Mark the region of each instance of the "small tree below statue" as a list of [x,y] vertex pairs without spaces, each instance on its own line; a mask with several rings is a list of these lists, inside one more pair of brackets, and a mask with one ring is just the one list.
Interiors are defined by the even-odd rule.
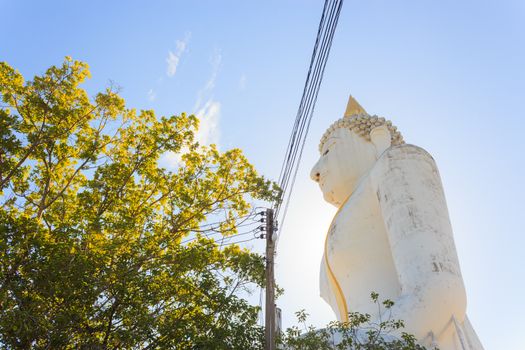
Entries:
[[[404,324],[402,320],[393,319],[391,313],[387,312],[388,318],[377,323],[372,323],[370,314],[362,314],[358,312],[349,313],[348,321],[342,322],[338,321],[330,322],[325,329],[317,330],[312,326],[307,326],[306,322],[308,315],[305,310],[296,312],[298,322],[304,329],[294,326],[287,329],[281,336],[279,340],[281,348],[289,350],[425,350],[426,348],[417,344],[414,336],[403,332]],[[378,293],[371,293],[371,299],[380,311],[390,311],[394,303],[389,300],[380,302]]]

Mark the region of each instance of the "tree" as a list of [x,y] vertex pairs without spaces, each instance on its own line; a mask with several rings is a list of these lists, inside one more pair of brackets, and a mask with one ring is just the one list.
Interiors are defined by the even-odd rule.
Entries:
[[[402,331],[404,324],[402,320],[393,319],[391,312],[386,320],[381,320],[377,323],[371,321],[371,315],[354,312],[349,313],[348,321],[343,322],[337,321],[331,322],[325,329],[317,330],[312,326],[306,326],[308,314],[302,310],[296,313],[298,323],[303,326],[302,330],[297,325],[287,329],[280,337],[279,342],[284,349],[291,350],[413,350],[425,350],[426,348],[417,344],[415,337]],[[372,292],[371,299],[376,304],[381,315],[384,309],[390,310],[395,303],[390,300],[379,301],[378,293]]]
[[[0,110],[0,344],[7,349],[131,349],[246,349],[260,346],[262,333],[256,322],[258,308],[250,305],[238,293],[252,285],[262,285],[264,261],[262,257],[236,245],[220,246],[205,234],[213,229],[224,236],[237,234],[237,220],[249,213],[252,199],[275,201],[279,193],[275,185],[261,177],[238,149],[221,152],[214,146],[203,147],[193,140],[199,123],[195,116],[185,114],[158,118],[152,110],[130,110],[112,87],[92,98],[79,85],[90,75],[87,64],[66,57],[62,65],[50,67],[46,72],[26,82],[21,74],[6,63],[0,63],[0,93],[3,103]],[[181,159],[175,171],[159,166],[159,159],[168,152],[179,154]],[[205,225],[210,220],[218,221],[216,226]]]

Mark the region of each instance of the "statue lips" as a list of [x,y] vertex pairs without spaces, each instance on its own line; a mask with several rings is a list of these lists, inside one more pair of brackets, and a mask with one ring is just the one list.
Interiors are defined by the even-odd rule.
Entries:
[[325,178],[324,174],[322,174],[319,176],[319,180],[318,182],[319,186],[324,193],[325,180]]
[[332,194],[332,190],[326,187],[326,173],[322,173],[319,175],[318,182],[319,186],[322,192],[325,196],[331,195]]
[[333,189],[327,188],[326,185],[325,177],[321,176],[320,175],[319,182],[319,186],[323,194],[323,198],[329,203],[333,203],[337,204],[339,203],[335,203]]

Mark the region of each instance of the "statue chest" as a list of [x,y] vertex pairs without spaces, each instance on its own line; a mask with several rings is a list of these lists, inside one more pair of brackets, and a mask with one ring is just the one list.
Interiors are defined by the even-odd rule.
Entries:
[[400,288],[384,224],[375,193],[371,185],[365,183],[357,189],[337,213],[328,232],[325,252],[329,266],[344,295],[349,311],[356,311],[372,313],[376,311],[371,302],[370,295],[372,291],[379,293],[381,299],[393,299],[399,295]]

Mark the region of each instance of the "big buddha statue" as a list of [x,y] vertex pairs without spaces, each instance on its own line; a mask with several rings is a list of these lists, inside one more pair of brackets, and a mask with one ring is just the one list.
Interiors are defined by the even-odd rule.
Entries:
[[311,171],[311,177],[319,184],[325,200],[339,208],[326,234],[323,259],[321,263],[320,284],[321,296],[331,307],[340,321],[347,321],[349,312],[355,311],[372,315],[372,320],[383,319],[370,298],[371,292],[377,292],[382,299],[391,299],[395,304],[391,309],[392,317],[405,321],[405,331],[414,335],[420,344],[429,348],[437,347],[441,350],[483,350],[482,346],[466,315],[466,295],[455,246],[444,193],[437,167],[433,157],[420,147],[404,143],[402,136],[391,122],[376,116],[370,116],[351,96],[344,117],[329,127],[319,143],[320,158]]

